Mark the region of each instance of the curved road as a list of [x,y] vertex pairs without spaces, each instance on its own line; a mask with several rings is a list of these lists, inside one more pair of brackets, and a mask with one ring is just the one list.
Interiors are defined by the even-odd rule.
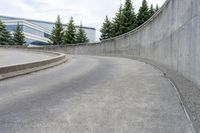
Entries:
[[0,82],[0,132],[3,133],[192,133],[191,123],[187,118],[181,105],[175,90],[168,80],[162,76],[160,72],[149,65],[144,63],[128,59],[105,57],[77,56],[71,56],[70,61],[66,63],[53,68],[23,76],[18,77],[6,80]]

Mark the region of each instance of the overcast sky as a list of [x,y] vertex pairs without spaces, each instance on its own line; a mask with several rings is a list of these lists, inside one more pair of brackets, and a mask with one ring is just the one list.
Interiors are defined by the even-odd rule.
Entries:
[[[1,15],[26,18],[40,20],[55,22],[56,19],[58,14],[61,16],[62,20],[63,23],[67,23],[70,17],[73,16],[75,21],[76,25],[80,25],[81,20],[84,26],[92,27],[96,28],[97,32],[97,39],[98,39],[100,35],[99,30],[107,14],[110,18],[114,17],[116,12],[121,4],[123,4],[125,0],[0,0],[1,6],[0,11],[0,15]],[[152,4],[156,5],[158,3],[160,7],[166,1],[164,0],[147,0],[149,5]],[[142,0],[132,0],[136,12],[137,12],[139,7],[141,6]]]

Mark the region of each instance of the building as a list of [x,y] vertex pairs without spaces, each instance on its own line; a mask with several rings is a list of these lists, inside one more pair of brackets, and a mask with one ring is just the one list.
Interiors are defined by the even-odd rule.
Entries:
[[[26,39],[25,39],[27,44],[30,45],[46,45],[48,44],[50,35],[55,23],[51,22],[50,22],[35,20],[20,18],[10,17],[4,16],[0,16],[0,21],[1,21],[5,24],[8,31],[11,32],[15,31],[16,29],[17,24],[21,25]],[[96,36],[96,30],[95,28],[87,27],[83,27],[89,40],[89,42],[95,42]],[[64,29],[66,26],[66,24],[64,24]],[[77,25],[76,28],[79,28]]]

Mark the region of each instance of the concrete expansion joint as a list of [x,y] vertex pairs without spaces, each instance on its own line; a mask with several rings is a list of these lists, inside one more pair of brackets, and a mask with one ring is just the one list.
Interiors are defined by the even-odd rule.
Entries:
[[[193,133],[199,133],[196,129],[196,128],[193,117],[190,112],[189,108],[185,102],[184,101],[184,97],[181,92],[180,89],[182,88],[180,88],[175,84],[180,84],[175,82],[173,78],[175,78],[174,76],[172,77],[169,76],[171,72],[172,71],[170,71],[166,68],[164,67],[160,64],[156,62],[146,59],[134,56],[123,56],[120,58],[128,58],[134,60],[141,61],[139,62],[144,62],[146,64],[150,65],[156,70],[160,72],[162,77],[166,78],[170,83],[174,89],[178,98],[180,102],[180,104],[184,112],[186,117],[190,123],[192,130]],[[115,57],[119,57],[121,56],[116,56],[115,54]],[[173,71],[172,73],[174,73]]]
[[185,115],[189,121],[192,128],[192,132],[194,133],[198,133],[195,129],[194,125],[192,121],[192,118],[190,116],[188,111],[187,110],[188,106],[187,108],[185,104],[184,105],[183,97],[180,92],[179,89],[174,81],[169,77],[167,73],[163,71],[156,65],[152,63],[150,63],[146,61],[142,60],[134,59],[135,60],[141,61],[145,63],[146,64],[148,64],[152,66],[153,67],[162,74],[161,76],[167,79],[174,89],[178,98],[180,102],[180,104],[185,114]]
[[180,104],[185,114],[191,125],[193,132],[193,133],[197,133],[195,130],[193,123],[190,116],[189,115],[189,114],[186,108],[187,108],[184,103],[182,99],[181,92],[180,94],[179,90],[174,82],[169,78],[168,78],[166,74],[165,73],[165,77],[170,83],[173,87],[176,92],[178,99],[179,97]]
[[190,116],[188,111],[188,107],[184,104],[183,97],[180,92],[179,89],[176,84],[173,80],[173,79],[170,78],[167,73],[161,70],[158,66],[151,64],[147,62],[145,62],[145,63],[150,65],[154,67],[154,69],[155,69],[161,73],[162,73],[162,76],[167,79],[174,89],[178,98],[180,102],[180,104],[186,116],[189,121],[193,131],[193,133],[198,133],[195,129],[192,118]]
[[[163,77],[167,79],[174,89],[178,98],[180,102],[180,104],[186,116],[189,121],[193,131],[191,132],[196,133],[200,133],[197,131],[196,130],[193,120],[194,121],[192,117],[192,116],[189,115],[190,111],[189,113],[189,109],[186,104],[185,105],[183,98],[184,100],[184,95],[183,97],[180,91],[180,87],[179,89],[178,86],[177,86],[175,81],[169,76],[168,75],[166,71],[165,72],[161,69],[160,68],[160,67],[155,64],[145,61],[145,63],[150,65],[154,67],[154,69],[155,69],[161,73]],[[141,61],[140,59],[139,61]],[[144,61],[143,59],[142,61]]]

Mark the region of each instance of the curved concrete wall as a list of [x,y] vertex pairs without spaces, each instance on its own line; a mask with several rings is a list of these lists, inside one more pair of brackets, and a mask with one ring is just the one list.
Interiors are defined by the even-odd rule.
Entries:
[[188,79],[194,82],[200,87],[200,0],[167,0],[159,12],[153,16],[150,20],[143,25],[137,29],[131,32],[118,37],[107,40],[100,43],[68,47],[64,49],[60,48],[61,52],[63,50],[64,52],[74,54],[87,54],[98,55],[100,54],[124,56],[131,55],[138,57],[144,58],[163,64],[168,67],[174,70]]
[[190,80],[194,82],[200,87],[200,0],[168,0],[165,4],[159,13],[148,21],[144,26],[139,29],[135,31],[117,38],[110,40],[102,42],[102,52],[108,52],[125,55],[123,54],[135,55],[140,57],[149,59],[160,63],[165,65],[181,74]]

